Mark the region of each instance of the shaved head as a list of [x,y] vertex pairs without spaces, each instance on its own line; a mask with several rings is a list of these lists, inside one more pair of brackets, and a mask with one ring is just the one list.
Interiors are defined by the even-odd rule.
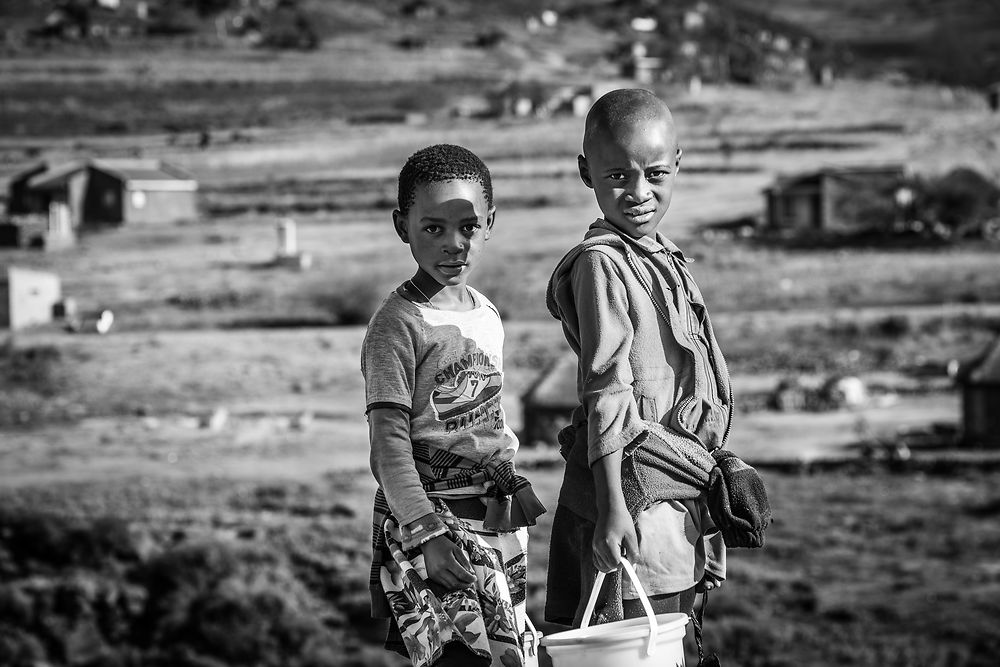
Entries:
[[590,110],[586,119],[583,146],[585,156],[594,142],[600,139],[617,139],[632,132],[634,128],[651,121],[664,123],[670,136],[676,138],[676,132],[673,117],[666,103],[648,91],[640,89],[618,89],[605,94],[596,101]]
[[583,154],[578,156],[578,167],[582,181],[593,190],[605,220],[620,231],[634,238],[653,237],[670,204],[681,155],[672,113],[664,102],[648,91],[639,89],[619,89],[605,94],[595,102],[587,116],[583,144]]

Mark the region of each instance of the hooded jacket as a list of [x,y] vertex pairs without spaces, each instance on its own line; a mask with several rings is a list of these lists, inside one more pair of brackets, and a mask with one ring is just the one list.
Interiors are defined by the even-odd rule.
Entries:
[[572,423],[559,437],[568,464],[559,502],[584,518],[597,519],[590,465],[607,454],[623,449],[623,488],[633,516],[656,501],[698,498],[715,463],[710,452],[726,445],[732,417],[732,395],[728,372],[709,320],[702,296],[686,267],[687,261],[679,249],[664,237],[633,239],[623,235],[602,219],[593,224],[583,240],[559,262],[548,284],[547,308],[561,323],[566,339],[579,358],[577,384],[580,407],[575,411]]

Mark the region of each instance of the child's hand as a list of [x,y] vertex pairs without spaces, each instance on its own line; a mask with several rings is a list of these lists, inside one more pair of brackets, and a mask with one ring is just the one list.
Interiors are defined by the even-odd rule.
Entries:
[[446,535],[439,535],[420,546],[424,556],[425,565],[429,579],[443,586],[449,590],[458,590],[467,587],[475,581],[475,577],[468,559],[462,549]]
[[701,581],[696,585],[695,589],[698,594],[717,589],[722,585],[723,579],[722,579],[707,571],[706,570]]
[[633,561],[638,553],[638,542],[634,524],[630,515],[624,504],[613,503],[606,512],[600,514],[596,523],[592,545],[595,568],[604,573],[615,571],[623,555]]

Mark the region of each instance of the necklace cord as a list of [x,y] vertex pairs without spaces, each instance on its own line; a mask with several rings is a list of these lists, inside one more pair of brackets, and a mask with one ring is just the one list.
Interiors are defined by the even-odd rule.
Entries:
[[406,281],[416,290],[416,292],[420,294],[428,304],[433,306],[430,298],[417,286],[413,280]]
[[[433,304],[430,297],[427,296],[415,283],[412,279],[406,281],[426,302],[429,306],[436,309],[440,309],[437,305]],[[469,297],[475,305],[475,300],[467,285],[465,291],[465,292]]]

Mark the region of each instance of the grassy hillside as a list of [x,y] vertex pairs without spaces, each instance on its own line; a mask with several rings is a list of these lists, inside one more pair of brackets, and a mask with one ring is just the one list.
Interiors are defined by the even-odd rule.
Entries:
[[846,49],[852,56],[853,67],[862,72],[874,74],[889,68],[899,69],[921,79],[928,79],[951,85],[982,87],[1000,79],[1000,3],[974,0],[776,0],[763,5],[748,0],[732,0],[740,5],[775,16],[802,27]]
[[[212,10],[200,15],[194,2],[164,3],[176,24],[190,27],[193,33],[176,36],[103,40],[27,40],[27,28],[40,25],[49,4],[13,0],[0,6],[0,22],[7,28],[6,55],[0,65],[0,136],[65,136],[186,131],[210,128],[286,127],[299,121],[441,111],[463,95],[489,93],[511,78],[563,81],[593,81],[617,72],[606,56],[631,38],[628,19],[645,11],[639,2],[544,3],[565,10],[562,23],[543,33],[529,33],[524,21],[543,7],[540,2],[492,3],[485,6],[465,0],[434,3],[441,11],[432,18],[405,17],[396,2],[301,2],[299,6],[321,42],[317,53],[253,49],[235,39],[220,41],[215,32],[218,9],[227,3],[200,3]],[[813,35],[846,52],[842,67],[871,76],[889,68],[950,84],[982,86],[994,79],[1000,69],[1000,4],[962,0],[939,3],[911,0],[835,2],[831,0],[779,0],[761,8],[744,0],[726,0],[718,11],[750,26],[764,19]],[[480,37],[497,41],[476,44]]]

